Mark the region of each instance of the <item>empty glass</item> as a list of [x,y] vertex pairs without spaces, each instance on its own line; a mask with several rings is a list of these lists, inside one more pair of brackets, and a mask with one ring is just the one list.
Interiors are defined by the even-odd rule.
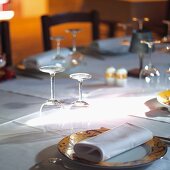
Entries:
[[169,90],[170,90],[170,66],[165,72],[165,88]]
[[82,87],[83,81],[91,78],[92,76],[90,74],[86,73],[74,73],[70,75],[70,78],[73,79],[77,80],[79,83],[79,96],[78,100],[74,102],[72,106],[75,107],[86,107],[90,105],[85,101],[83,101],[82,96]]
[[170,50],[170,21],[166,20],[163,20],[163,23],[167,25],[167,35],[162,38],[162,43],[164,44],[163,47],[162,51],[165,52],[169,52]]
[[49,99],[43,104],[42,105],[40,109],[40,112],[43,112],[41,111],[45,108],[43,107],[54,106],[58,108],[63,107],[62,103],[59,101],[55,99],[55,77],[56,73],[59,73],[64,71],[65,70],[63,66],[61,64],[57,63],[56,65],[51,65],[43,66],[39,68],[40,70],[41,71],[47,73],[51,74],[50,75],[51,83],[51,95],[50,99]]
[[142,90],[145,91],[149,91],[147,90],[151,91],[155,90],[159,88],[160,74],[159,70],[157,68],[153,66],[151,58],[153,47],[154,44],[159,43],[161,42],[159,41],[147,41],[141,40],[141,43],[146,44],[148,45],[149,51],[149,61],[147,65],[145,65],[145,66],[140,72],[140,73],[139,77],[142,84]]
[[77,37],[77,34],[82,30],[78,29],[68,29],[65,31],[72,34],[72,51],[70,55],[71,59],[71,63],[74,67],[75,66],[79,65],[82,61],[84,57],[84,56],[81,52],[77,51],[76,41]]
[[62,36],[56,36],[49,38],[54,41],[56,41],[56,50],[57,48],[56,56],[53,57],[55,58],[52,58],[56,61],[55,62],[61,63],[59,64],[65,65],[66,61],[65,58],[61,53],[61,41],[65,38]]

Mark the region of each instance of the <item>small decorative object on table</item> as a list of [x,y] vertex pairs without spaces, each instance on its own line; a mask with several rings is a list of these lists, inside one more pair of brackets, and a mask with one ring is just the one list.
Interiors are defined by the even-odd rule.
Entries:
[[125,68],[121,68],[117,70],[116,73],[116,85],[119,86],[125,86],[127,83],[127,70]]
[[110,85],[114,85],[115,83],[115,77],[116,69],[113,67],[108,67],[106,70],[105,75],[105,79],[107,84]]

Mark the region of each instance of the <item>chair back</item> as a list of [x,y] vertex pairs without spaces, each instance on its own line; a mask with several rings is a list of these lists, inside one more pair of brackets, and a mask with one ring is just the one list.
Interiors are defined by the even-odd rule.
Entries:
[[97,11],[92,11],[88,13],[82,12],[72,12],[60,14],[53,15],[49,16],[50,15],[45,15],[41,16],[42,32],[43,41],[43,45],[44,51],[50,50],[52,47],[52,45],[50,39],[51,34],[50,31],[50,27],[65,23],[74,22],[90,22],[92,25],[92,40],[96,40],[99,39],[99,15]]

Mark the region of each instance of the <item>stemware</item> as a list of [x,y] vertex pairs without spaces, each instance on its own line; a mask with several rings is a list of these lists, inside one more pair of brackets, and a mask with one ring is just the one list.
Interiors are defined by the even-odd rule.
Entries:
[[170,50],[170,21],[166,20],[163,20],[162,22],[167,25],[167,35],[162,38],[162,43],[165,44],[165,45],[162,50],[164,52],[169,52]]
[[[149,51],[149,63],[142,69],[141,70],[139,76],[140,80],[142,83],[142,89],[145,91],[150,90],[148,91],[156,90],[159,86],[160,77],[160,73],[158,69],[152,64],[151,55],[152,55],[153,45],[161,42],[159,41],[149,41],[141,40],[140,42],[144,44],[148,45]],[[144,82],[143,80],[144,78]]]
[[165,72],[165,85],[166,89],[170,90],[170,66]]
[[60,64],[64,65],[66,61],[65,58],[61,53],[61,41],[65,38],[62,36],[53,36],[55,37],[51,37],[49,38],[53,41],[56,41],[56,47],[57,51],[55,56],[54,56],[53,60],[55,60],[55,62],[62,63]]
[[85,101],[82,99],[82,87],[83,81],[91,78],[92,76],[90,74],[86,73],[74,73],[70,75],[70,78],[73,79],[77,80],[79,83],[79,96],[78,100],[73,103],[73,107],[86,107],[90,105]]
[[71,59],[71,63],[74,67],[75,66],[79,65],[82,61],[84,57],[84,56],[81,52],[77,51],[77,47],[76,43],[77,39],[76,41],[77,37],[77,34],[82,30],[78,29],[67,29],[66,31],[67,33],[71,33],[72,37],[72,51],[70,55]]
[[4,54],[0,54],[0,68],[4,67],[6,64],[6,55]]
[[58,64],[52,65],[43,66],[39,68],[40,70],[41,71],[47,73],[51,74],[50,75],[51,85],[51,95],[50,99],[49,99],[43,104],[42,105],[40,109],[40,112],[42,112],[43,108],[46,106],[54,106],[58,108],[59,108],[63,107],[62,103],[59,101],[55,99],[55,77],[56,73],[59,73],[64,71],[65,70],[63,66],[61,64],[57,63]]

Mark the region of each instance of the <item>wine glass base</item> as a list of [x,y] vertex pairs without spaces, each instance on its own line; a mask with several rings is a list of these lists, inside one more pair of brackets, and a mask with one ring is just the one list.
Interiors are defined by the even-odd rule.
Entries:
[[84,101],[78,101],[80,100],[73,102],[72,106],[73,108],[78,107],[88,107],[90,105],[88,103]]
[[[52,108],[64,108],[62,103],[57,100],[50,100],[51,99],[47,100],[46,102],[42,104],[40,108],[40,112],[42,112],[44,108],[45,110],[49,110],[51,108],[52,109]],[[47,109],[47,108],[49,108]],[[46,109],[45,108],[46,108]]]
[[53,100],[49,99],[50,100],[46,100],[48,101],[44,104],[49,105],[55,105],[62,106],[62,103],[61,102],[57,100]]

